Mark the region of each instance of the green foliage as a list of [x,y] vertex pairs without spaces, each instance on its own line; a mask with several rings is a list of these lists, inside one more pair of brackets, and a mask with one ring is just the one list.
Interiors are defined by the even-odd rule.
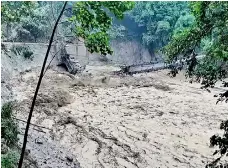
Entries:
[[200,48],[203,54],[207,54],[205,53],[210,49],[212,45],[212,41],[211,37],[207,37],[202,39],[200,44]]
[[[168,58],[171,63],[180,53],[185,53],[190,50],[195,48],[196,45],[201,41],[202,35],[199,28],[198,28],[194,26],[193,28],[189,28],[184,30],[180,33],[176,34],[174,34],[171,42],[166,46],[165,45],[164,52],[165,54]],[[189,41],[187,40],[188,38],[189,40]]]
[[33,58],[33,53],[30,49],[29,47],[21,46],[14,45],[10,48],[11,52],[12,52],[16,55],[22,55],[25,59],[29,59],[32,60]]
[[228,120],[224,121],[223,121],[220,126],[220,129],[224,130],[224,132],[223,136],[215,135],[213,135],[210,139],[210,143],[212,147],[217,146],[220,148],[214,152],[213,155],[217,155],[216,154],[220,155],[216,160],[206,166],[206,168],[213,168],[217,167],[218,162],[220,161],[223,156],[227,156],[228,154]]
[[22,16],[25,16],[30,14],[32,9],[33,9],[35,3],[33,2],[28,1],[18,2],[5,1],[1,2],[1,17],[2,23],[13,22],[19,22],[21,20]]
[[190,7],[192,12],[195,17],[198,24],[201,24],[203,22],[208,21],[206,17],[206,10],[204,9],[207,9],[210,3],[211,2],[190,2]]
[[1,152],[1,167],[6,168],[15,168],[17,164],[19,158],[19,154],[16,149],[15,151],[14,149],[18,141],[18,139],[17,137],[19,133],[17,123],[14,121],[13,116],[13,107],[11,102],[9,102],[4,104],[3,105],[1,111],[1,147],[2,145]]
[[[194,15],[196,19],[194,25],[174,34],[170,43],[164,48],[164,52],[168,57],[170,61],[175,60],[179,54],[184,54],[185,56],[188,51],[196,48],[203,45],[203,52],[207,55],[200,62],[199,60],[197,65],[188,73],[192,73],[198,78],[202,78],[204,87],[214,86],[217,81],[225,78],[228,74],[228,2],[223,2],[201,1],[199,2],[191,2],[191,10]],[[214,154],[219,154],[220,156],[215,160],[211,163],[206,166],[208,168],[212,168],[219,167],[217,164],[223,156],[227,156],[228,148],[228,121],[226,121],[221,124],[220,128],[224,130],[224,134],[222,137],[217,135],[212,136],[210,140],[212,146],[218,146],[220,150],[216,150]],[[228,92],[226,92],[221,94],[221,96],[218,101],[222,98],[228,99]],[[224,167],[226,165],[220,166],[220,167]]]
[[[216,29],[217,29],[216,35],[217,34],[216,40],[215,38],[216,43],[223,44],[221,43],[227,44],[227,36],[228,4],[227,2],[192,2],[191,4],[191,8],[195,17],[196,17],[196,23],[191,27],[186,29],[180,33],[174,35],[172,41],[165,48],[165,53],[172,59],[178,55],[178,54],[183,53],[187,50],[191,48],[195,48],[196,46],[200,44],[201,40],[206,37],[212,35],[212,31]],[[224,49],[227,49],[224,47],[223,45]]]
[[[94,52],[101,53],[102,55],[111,54],[112,52],[109,43],[110,37],[109,30],[111,27],[113,18],[109,15],[113,14],[118,19],[123,19],[125,11],[131,10],[134,6],[134,2],[92,2],[69,2],[65,14],[62,19],[62,23],[58,25],[58,30],[57,34],[61,36],[68,35],[73,31],[77,37],[82,37],[85,41],[87,47],[91,53]],[[3,23],[11,23],[15,21],[9,18],[12,18],[6,14],[10,13],[14,17],[20,16],[12,11],[15,9],[21,9],[21,17],[16,21],[21,21],[15,25],[17,26],[11,26],[13,30],[15,28],[18,36],[9,38],[15,41],[32,41],[36,42],[40,40],[47,39],[50,35],[51,30],[55,21],[55,18],[59,12],[62,6],[62,2],[39,2],[29,3],[25,11],[24,6],[28,3],[17,2],[12,3],[8,2],[3,5],[4,9],[4,12],[2,12],[2,16],[8,20]],[[32,3],[33,8],[29,7]],[[10,33],[7,34],[11,35]]]
[[218,81],[216,80],[221,80],[225,78],[228,73],[228,70],[226,66],[223,61],[215,58],[212,58],[207,56],[200,60],[199,62],[196,66],[196,69],[194,70],[194,74],[197,78],[201,78],[203,79],[203,83],[202,84],[208,87],[210,86],[214,86],[214,84]]
[[196,19],[194,25],[184,30],[173,35],[171,42],[164,48],[164,53],[166,54],[170,61],[174,60],[179,54],[186,54],[189,50],[194,49],[205,43],[205,39],[210,39],[204,47],[204,52],[207,56],[203,63],[201,62],[196,69],[195,75],[196,74],[201,77],[207,81],[209,81],[204,84],[208,85],[209,82],[213,86],[216,81],[221,79],[225,76],[223,68],[227,63],[228,59],[228,2],[191,2],[191,9]]
[[142,35],[142,39],[144,44],[145,44],[152,50],[158,49],[162,47],[167,44],[171,35],[174,30],[179,31],[188,26],[192,24],[194,18],[189,12],[188,3],[186,2],[137,2],[134,9],[130,12],[129,11],[129,16],[133,18],[138,25],[143,28],[144,27],[146,28]]
[[[29,42],[46,42],[48,41],[55,21],[57,16],[59,13],[63,4],[62,2],[30,2],[32,3],[32,7],[28,6],[30,7],[27,11],[27,12],[22,13],[17,23],[12,20],[10,20],[6,22],[3,22],[3,33],[5,36],[6,40],[12,41]],[[68,35],[70,31],[70,25],[65,22],[58,26],[58,31],[58,36],[60,31],[62,35],[65,35],[67,31]],[[16,2],[14,3],[18,5],[16,6],[23,6],[23,2]],[[4,3],[6,7],[10,7],[11,2]],[[11,16],[12,14],[15,18],[16,17],[15,13],[11,11]],[[6,14],[4,14],[3,18],[8,18]],[[11,10],[15,10],[11,6]],[[4,29],[5,24],[6,25],[8,26]],[[19,11],[21,9],[18,7]],[[13,32],[15,33],[10,33]]]
[[44,39],[46,35],[47,36],[48,36],[50,31],[51,31],[52,27],[51,23],[52,21],[50,18],[51,14],[50,9],[51,11],[51,7],[50,4],[45,4],[45,5],[37,3],[34,6],[32,13],[29,15],[21,17],[20,22],[16,27],[17,37],[16,36],[17,41],[27,41],[32,42],[30,41],[37,42],[39,38],[40,39]]
[[77,37],[82,37],[85,41],[86,46],[91,53],[95,52],[100,53],[103,55],[112,54],[112,51],[109,45],[109,42],[110,38],[108,32],[108,31],[111,27],[112,23],[112,19],[108,14],[107,10],[108,11],[112,13],[119,19],[123,19],[124,15],[124,12],[133,8],[134,4],[133,2],[107,2],[90,1],[88,2],[78,2],[74,4],[73,9],[73,15],[69,20],[75,24],[75,28],[74,31]]
[[30,51],[27,47],[26,50],[23,51],[23,55],[25,59],[32,59],[33,57],[33,53],[34,52]]
[[113,25],[109,31],[110,32],[108,32],[111,39],[125,38],[123,37],[125,37],[125,33],[126,29],[123,25]]
[[11,104],[10,102],[3,105],[1,111],[1,138],[4,138],[5,141],[7,146],[11,147],[15,145],[18,141],[18,140],[17,136],[19,132],[18,129],[17,125],[13,119],[12,102]]
[[19,153],[16,151],[10,151],[6,154],[2,154],[1,157],[1,167],[4,168],[15,168],[17,164],[19,157]]
[[195,20],[195,17],[192,15],[185,12],[183,12],[181,16],[180,16],[176,22],[174,29],[174,32],[172,33],[176,34],[181,32],[185,29],[190,27],[194,24]]

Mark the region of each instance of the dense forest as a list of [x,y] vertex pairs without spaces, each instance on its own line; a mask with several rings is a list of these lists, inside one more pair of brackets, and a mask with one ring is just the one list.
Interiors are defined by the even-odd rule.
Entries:
[[[179,32],[192,25],[195,19],[194,15],[190,11],[188,3],[184,2],[157,2],[159,3],[151,2],[147,2],[143,3],[137,2],[132,10],[125,13],[123,20],[115,18],[111,15],[114,23],[110,29],[109,33],[110,39],[123,38],[125,37],[136,38],[148,47],[152,53],[168,44],[169,40],[173,33]],[[51,25],[53,25],[57,16],[61,9],[62,2],[51,3],[53,2],[39,2],[35,4],[29,4],[28,9],[21,9],[17,15],[21,15],[23,12],[23,17],[9,15],[7,19],[3,18],[4,25],[3,32],[3,40],[7,41],[38,42],[47,42],[51,32]],[[59,27],[58,33],[63,36],[73,36],[72,31],[74,31],[74,24],[73,19],[74,13],[72,9],[74,4],[70,1],[67,5],[67,10],[64,14],[62,21]],[[5,12],[3,6],[3,14],[18,7],[14,4],[9,8],[5,7]],[[68,21],[70,17],[72,21]],[[19,18],[21,21],[17,22]]]
[[[2,26],[1,32],[2,52],[4,49],[4,42],[43,43],[51,43],[63,38],[68,43],[72,43],[72,39],[77,38],[78,40],[83,39],[86,47],[90,53],[98,53],[105,56],[114,53],[109,43],[113,40],[125,41],[131,39],[136,40],[148,49],[151,56],[155,56],[158,53],[162,53],[164,62],[171,63],[186,60],[186,78],[190,79],[190,82],[197,82],[210,91],[218,81],[222,81],[228,77],[228,3],[220,1],[216,2],[203,1],[197,2],[108,2],[67,2],[64,10],[63,8],[63,2],[48,2],[43,1],[35,2],[5,2],[1,3],[1,12]],[[12,108],[10,104],[6,104],[2,106],[1,115],[1,127],[2,131],[1,138],[4,139],[4,145],[2,149],[1,161],[2,167],[15,167],[18,162],[18,155],[16,147],[18,142],[17,136],[18,132],[15,121],[12,116]],[[211,137],[210,142],[212,146],[218,146],[217,150],[215,150],[214,155],[218,155],[217,159],[205,166],[209,168],[218,166],[221,159],[228,156],[228,121],[226,117],[220,127],[225,133],[221,136],[215,135]],[[228,102],[228,90],[218,95],[218,102]],[[57,22],[59,15],[63,9],[64,11],[58,24],[57,30],[53,32],[53,28]],[[174,78],[179,71],[176,67],[171,67],[171,73]],[[196,55],[203,55],[203,59],[197,60]],[[27,51],[24,57],[30,57],[29,51]],[[3,151],[7,146],[13,150]],[[227,87],[228,83],[224,81],[224,87]],[[55,37],[51,37],[54,32]]]

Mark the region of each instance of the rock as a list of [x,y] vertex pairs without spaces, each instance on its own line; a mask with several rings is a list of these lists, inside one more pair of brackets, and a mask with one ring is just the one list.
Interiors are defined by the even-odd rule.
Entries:
[[144,140],[148,137],[148,133],[144,132],[142,136]]
[[36,138],[35,141],[35,143],[39,144],[43,144],[43,143],[40,138]]
[[171,111],[168,113],[173,114],[179,114],[176,112]]
[[67,154],[66,158],[69,162],[73,162],[73,157],[72,156],[68,156]]
[[159,116],[161,116],[165,113],[161,111],[159,111],[159,113],[158,111],[156,115]]
[[31,68],[27,69],[26,68],[25,72],[31,72]]
[[102,83],[106,83],[106,84],[110,81],[110,77],[105,76],[105,78],[104,76],[101,80]]

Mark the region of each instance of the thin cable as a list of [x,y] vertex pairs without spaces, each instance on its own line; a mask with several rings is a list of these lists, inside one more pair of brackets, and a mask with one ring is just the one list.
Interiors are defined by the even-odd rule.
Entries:
[[38,93],[41,83],[43,76],[44,71],[48,56],[49,55],[53,40],[54,36],[56,30],[61,17],[62,17],[63,14],[66,6],[67,5],[67,1],[65,1],[62,10],[59,15],[57,20],[53,29],[52,35],[50,39],[48,47],[43,63],[39,78],[38,82],[34,95],[32,102],[32,103],[29,114],[27,121],[24,137],[22,149],[18,166],[18,168],[22,168],[24,156],[27,142],[28,134],[29,129],[32,117],[34,106],[35,108],[35,103]]
[[62,48],[66,46],[65,44],[61,49],[59,49],[53,56],[52,54],[52,58],[49,63],[46,69],[43,74],[43,77],[49,68],[51,63],[55,57],[61,50]]

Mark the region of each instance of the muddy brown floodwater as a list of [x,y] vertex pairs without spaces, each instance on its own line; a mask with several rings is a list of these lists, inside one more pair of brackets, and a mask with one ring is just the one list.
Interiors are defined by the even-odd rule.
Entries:
[[[191,84],[187,82],[181,74],[174,78],[170,78],[166,75],[168,71],[161,71],[122,77],[102,73],[83,75],[75,78],[53,70],[49,70],[43,80],[32,119],[32,123],[46,128],[43,128],[31,125],[28,141],[28,149],[38,168],[56,167],[107,168],[164,168],[168,167],[189,168],[194,168],[205,167],[206,163],[213,159],[212,154],[214,149],[209,147],[209,138],[214,134],[220,132],[218,128],[221,121],[227,118],[228,111],[227,104],[223,103],[216,104],[216,99],[213,94],[221,92],[220,88],[214,88],[211,93],[200,89],[199,84]],[[17,118],[26,120],[28,115],[29,109],[37,81],[39,70],[34,68],[33,70],[22,74],[11,81],[13,92],[15,97],[18,101],[17,114]],[[23,122],[19,122],[22,134],[25,126]]]

